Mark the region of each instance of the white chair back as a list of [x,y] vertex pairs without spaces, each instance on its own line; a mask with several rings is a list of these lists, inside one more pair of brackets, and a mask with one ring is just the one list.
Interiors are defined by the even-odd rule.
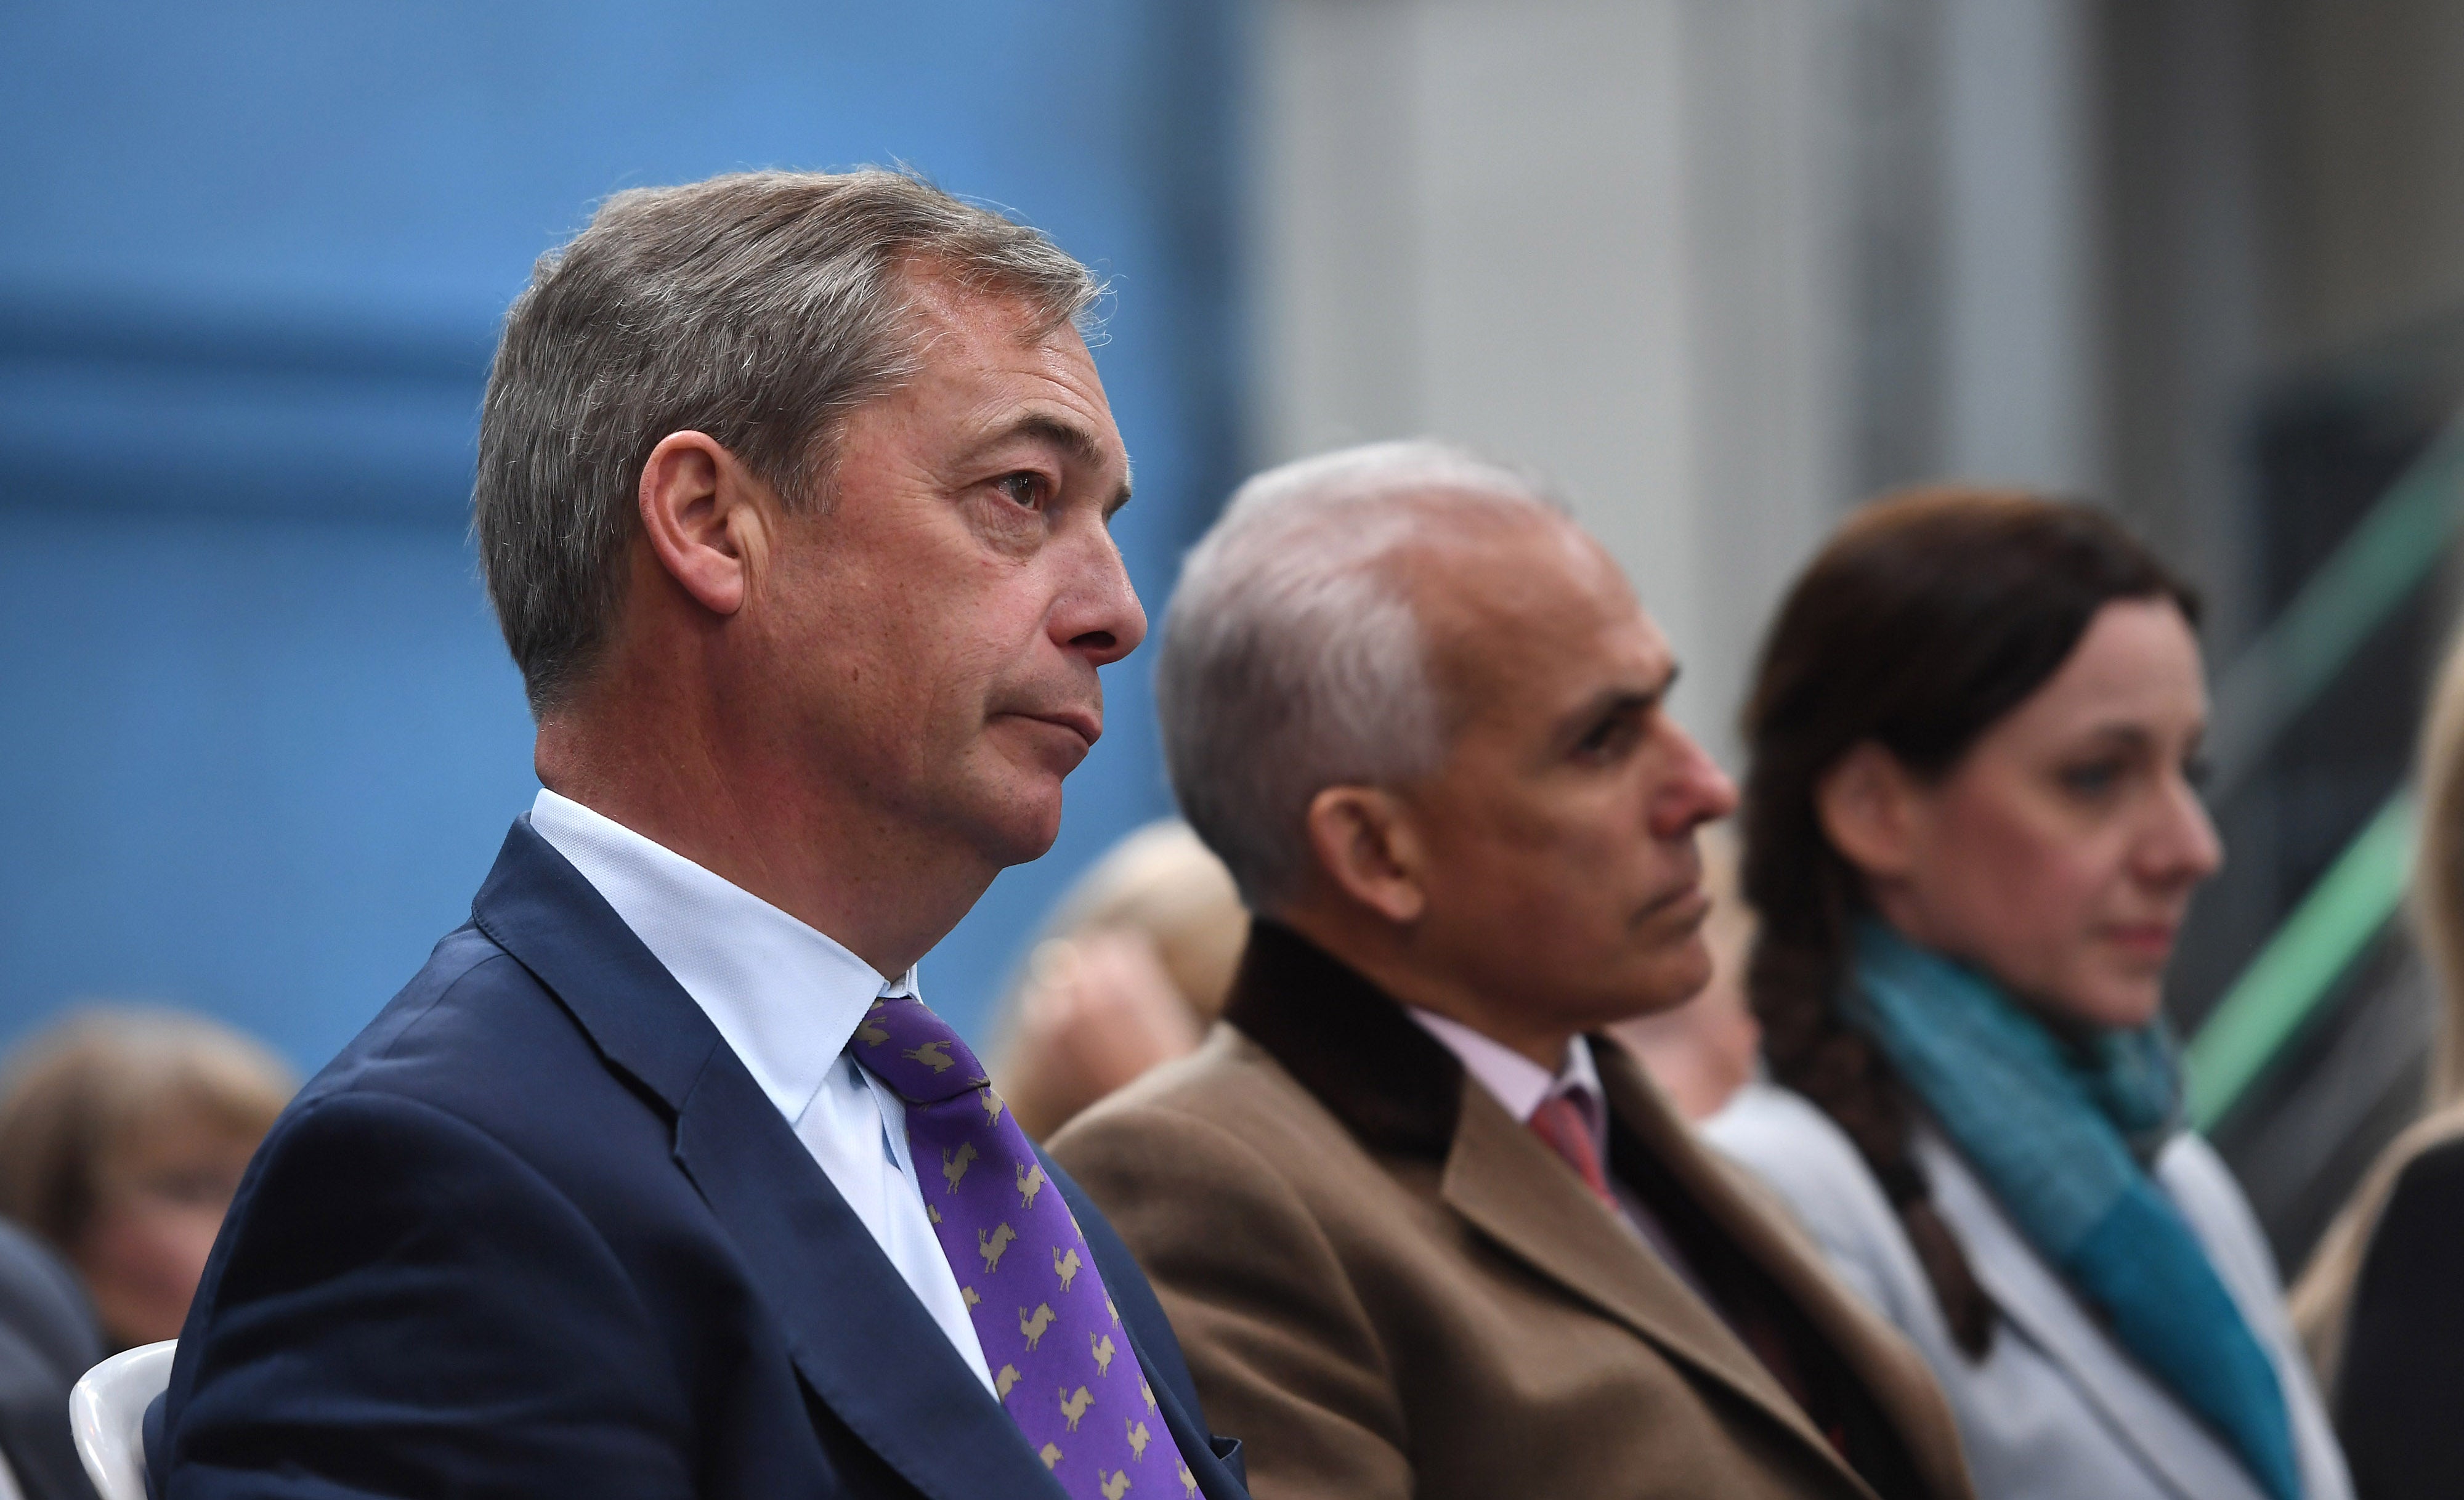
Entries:
[[146,1464],[142,1427],[147,1407],[167,1386],[177,1340],[167,1340],[126,1350],[91,1368],[72,1389],[69,1405],[73,1436],[83,1465],[101,1500],[146,1500]]

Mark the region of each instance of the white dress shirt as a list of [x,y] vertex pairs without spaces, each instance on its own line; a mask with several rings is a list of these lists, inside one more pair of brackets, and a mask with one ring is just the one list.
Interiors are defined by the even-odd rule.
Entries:
[[1555,1095],[1569,1096],[1584,1118],[1598,1160],[1605,1166],[1608,1157],[1604,1093],[1586,1037],[1573,1037],[1563,1066],[1553,1074],[1518,1051],[1453,1019],[1407,1005],[1410,1017],[1455,1054],[1469,1073],[1519,1122],[1528,1124],[1543,1102]]
[[1544,1101],[1560,1095],[1570,1099],[1586,1124],[1595,1155],[1626,1224],[1684,1283],[1710,1303],[1706,1289],[1655,1213],[1620,1180],[1607,1170],[1610,1158],[1605,1093],[1588,1040],[1579,1034],[1571,1039],[1565,1062],[1553,1074],[1520,1052],[1457,1021],[1408,1005],[1405,1013],[1456,1055],[1470,1075],[1518,1121],[1528,1125]]
[[711,1021],[971,1369],[991,1390],[992,1378],[959,1286],[933,1231],[910,1154],[904,1102],[845,1050],[875,998],[916,994],[914,970],[889,981],[832,938],[721,877],[578,803],[542,788],[532,808],[532,827],[583,874]]

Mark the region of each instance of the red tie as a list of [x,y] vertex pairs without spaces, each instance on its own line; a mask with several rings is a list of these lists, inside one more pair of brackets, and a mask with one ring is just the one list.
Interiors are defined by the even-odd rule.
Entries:
[[1528,1121],[1529,1129],[1572,1166],[1595,1196],[1616,1212],[1619,1207],[1608,1183],[1587,1116],[1580,1106],[1568,1094],[1554,1094],[1543,1100]]

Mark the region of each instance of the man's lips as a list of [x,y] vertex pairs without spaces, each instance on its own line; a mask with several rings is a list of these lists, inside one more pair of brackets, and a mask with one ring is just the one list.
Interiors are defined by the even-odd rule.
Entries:
[[1698,879],[1694,880],[1656,897],[1645,905],[1637,915],[1638,922],[1667,918],[1692,921],[1708,914],[1709,898]]
[[1015,712],[1014,717],[1052,725],[1068,731],[1080,738],[1090,749],[1102,735],[1101,713],[1087,710],[1061,709],[1030,712]]

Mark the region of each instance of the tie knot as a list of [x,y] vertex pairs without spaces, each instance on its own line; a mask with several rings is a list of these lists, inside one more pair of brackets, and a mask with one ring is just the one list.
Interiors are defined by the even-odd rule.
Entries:
[[1581,1091],[1568,1091],[1544,1099],[1528,1121],[1529,1129],[1569,1163],[1595,1196],[1613,1207],[1617,1204],[1604,1170]]
[[912,995],[877,999],[855,1032],[852,1048],[856,1059],[902,1098],[915,1105],[935,1103],[985,1086],[989,1078],[973,1053],[946,1023]]

